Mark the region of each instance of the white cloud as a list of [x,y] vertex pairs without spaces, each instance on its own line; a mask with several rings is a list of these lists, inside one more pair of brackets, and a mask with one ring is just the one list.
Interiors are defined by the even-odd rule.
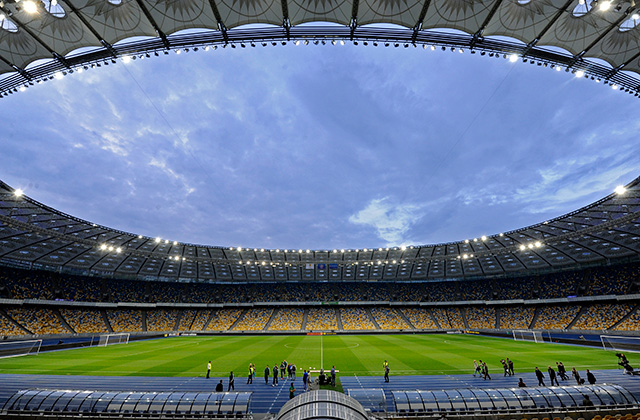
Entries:
[[422,217],[421,210],[421,206],[410,204],[393,204],[388,196],[383,198],[371,200],[365,208],[350,216],[349,219],[350,223],[374,227],[377,231],[378,237],[386,241],[388,246],[395,246],[402,245],[404,241],[404,236],[409,230],[412,224]]
[[557,159],[546,167],[538,170],[528,185],[514,190],[508,188],[508,184],[497,182],[482,186],[472,185],[461,190],[456,196],[466,205],[493,205],[512,204],[519,206],[522,211],[533,214],[549,212],[565,212],[567,204],[572,204],[591,200],[590,196],[595,192],[606,191],[612,192],[614,187],[621,181],[629,181],[637,174],[637,162],[631,161],[625,161],[626,153],[621,155],[621,160],[617,156],[617,151],[613,149],[600,148],[600,156],[584,155],[577,157]]
[[175,180],[183,184],[184,189],[186,195],[189,195],[196,191],[195,187],[190,186],[185,176],[176,172],[167,165],[166,161],[152,157],[150,163],[149,161],[149,166],[155,167],[159,169],[164,173]]

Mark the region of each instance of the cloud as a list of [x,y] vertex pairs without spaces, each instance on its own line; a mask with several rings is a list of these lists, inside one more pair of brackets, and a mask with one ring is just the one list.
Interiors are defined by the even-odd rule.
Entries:
[[197,190],[189,184],[187,178],[183,175],[178,173],[168,166],[165,160],[152,157],[150,163],[149,161],[149,166],[154,167],[160,169],[163,173],[167,175],[173,179],[183,184],[184,190],[186,195],[191,194]]
[[383,198],[371,200],[365,208],[350,216],[349,221],[354,224],[374,227],[377,231],[378,237],[386,242],[388,246],[393,246],[402,245],[404,241],[404,236],[409,230],[414,222],[422,218],[421,210],[421,206],[410,204],[394,204],[388,196]]

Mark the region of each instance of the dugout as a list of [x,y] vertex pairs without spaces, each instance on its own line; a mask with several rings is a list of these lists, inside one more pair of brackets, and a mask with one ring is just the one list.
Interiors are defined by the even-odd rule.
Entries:
[[192,418],[252,418],[249,408],[252,392],[229,392],[225,393],[203,392],[137,392],[70,390],[50,390],[22,390],[15,393],[5,404],[1,412],[11,417],[41,418],[54,415],[68,417],[82,416],[82,418],[148,418],[169,417]]

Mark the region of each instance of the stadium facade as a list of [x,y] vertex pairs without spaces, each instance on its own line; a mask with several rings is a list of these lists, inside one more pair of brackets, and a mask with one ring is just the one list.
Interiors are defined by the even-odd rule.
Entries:
[[471,330],[504,335],[516,330],[545,330],[548,335],[543,340],[577,341],[585,339],[599,345],[601,331],[635,335],[640,331],[640,179],[636,179],[624,188],[582,209],[535,225],[495,235],[444,244],[390,248],[329,250],[284,250],[216,247],[181,243],[119,231],[70,216],[35,201],[4,184],[0,185],[0,316],[4,337],[92,337],[96,334],[130,333],[135,337],[172,333],[232,334],[249,332],[258,334],[326,332],[428,332]]

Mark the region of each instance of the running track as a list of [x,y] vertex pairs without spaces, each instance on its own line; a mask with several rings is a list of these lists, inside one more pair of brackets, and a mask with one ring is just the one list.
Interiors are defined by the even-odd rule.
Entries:
[[[161,377],[143,377],[28,375],[2,374],[0,378],[0,409],[12,394],[21,389],[65,389],[157,392],[162,391],[212,391],[221,378],[227,391],[227,377],[206,379],[201,377],[187,378]],[[339,377],[346,394],[349,389],[381,389],[385,392],[388,411],[395,411],[391,394],[391,390],[413,390],[417,389],[428,390],[471,388],[508,388],[515,387],[519,378],[523,378],[528,387],[538,385],[533,372],[519,373],[512,377],[504,377],[500,371],[492,376],[492,380],[484,380],[471,374],[463,375],[399,376],[391,375],[389,383],[384,383],[383,376],[345,376]],[[289,381],[282,380],[277,387],[271,387],[271,378],[266,386],[263,378],[257,376],[253,384],[246,384],[246,378],[237,377],[235,381],[235,391],[253,392],[250,408],[253,413],[276,413],[289,398]],[[622,370],[593,370],[599,384],[607,383],[621,385],[633,393],[637,400],[640,396],[640,376],[623,375]],[[297,396],[302,390],[302,381],[299,375],[295,382]],[[575,385],[575,381],[571,380],[560,381],[560,385]],[[546,369],[542,369],[547,378]],[[585,376],[583,370],[580,375]]]

